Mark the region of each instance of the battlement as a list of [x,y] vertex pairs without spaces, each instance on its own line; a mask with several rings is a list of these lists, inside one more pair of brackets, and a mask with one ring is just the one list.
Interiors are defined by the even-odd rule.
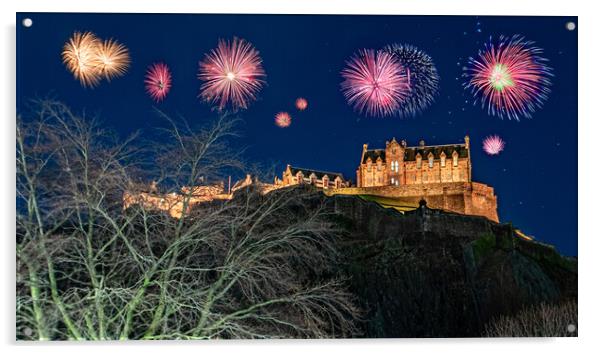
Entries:
[[396,186],[392,185],[372,187],[355,187],[335,189],[324,191],[328,195],[359,195],[386,198],[390,204],[418,207],[421,200],[426,201],[430,208],[439,209],[469,215],[479,215],[499,223],[497,210],[497,198],[492,187],[476,182],[451,182],[423,185],[410,185]]

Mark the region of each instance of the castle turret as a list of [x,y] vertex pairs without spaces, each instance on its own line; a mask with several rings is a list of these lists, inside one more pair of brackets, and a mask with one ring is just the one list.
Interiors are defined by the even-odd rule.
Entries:
[[466,150],[467,150],[468,160],[468,172],[467,170],[468,176],[468,181],[472,181],[472,168],[471,164],[470,145],[470,139],[468,135],[467,134],[464,138]]

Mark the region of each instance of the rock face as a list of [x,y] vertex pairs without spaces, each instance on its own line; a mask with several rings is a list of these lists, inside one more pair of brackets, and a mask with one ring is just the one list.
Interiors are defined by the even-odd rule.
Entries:
[[553,303],[577,298],[577,259],[562,256],[551,246],[518,237],[511,225],[495,223],[483,217],[456,214],[430,209],[423,203],[417,210],[402,214],[354,196],[337,195],[329,198],[338,214],[337,222],[349,232],[340,246],[343,258],[340,270],[350,278],[352,292],[357,296],[358,303],[365,311],[365,322],[359,324],[366,337],[462,337],[481,336],[485,324],[495,316],[513,314],[525,307],[543,302]]

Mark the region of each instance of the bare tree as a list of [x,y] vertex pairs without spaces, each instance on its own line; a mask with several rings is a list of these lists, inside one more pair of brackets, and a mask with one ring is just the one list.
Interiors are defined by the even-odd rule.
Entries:
[[182,218],[171,218],[168,213],[137,206],[123,210],[123,194],[138,192],[140,185],[134,177],[145,154],[135,147],[136,135],[121,143],[92,120],[74,114],[62,104],[50,101],[37,102],[36,117],[17,118],[17,331],[19,339],[172,339],[301,337],[310,338],[349,336],[355,333],[354,320],[359,316],[343,279],[338,279],[333,268],[337,257],[335,243],[340,231],[330,221],[330,213],[323,200],[307,189],[283,190],[264,195],[250,187],[238,193],[232,200],[192,205],[193,189],[184,187],[197,185],[201,177],[218,178],[225,168],[242,168],[237,155],[228,149],[235,121],[225,117],[218,118],[211,127],[198,130],[165,117],[170,126],[168,142],[155,153],[159,180],[171,193],[178,194],[182,202]]
[[525,309],[512,316],[502,316],[491,321],[485,326],[485,336],[490,337],[568,337],[577,336],[577,304],[575,300],[571,300],[566,302],[554,304],[541,303]]

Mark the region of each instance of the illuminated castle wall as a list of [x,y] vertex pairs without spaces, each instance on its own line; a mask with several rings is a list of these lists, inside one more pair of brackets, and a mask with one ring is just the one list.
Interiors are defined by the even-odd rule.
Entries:
[[[417,207],[420,200],[424,199],[429,207],[463,214],[484,216],[493,221],[499,222],[497,211],[497,198],[492,187],[485,184],[472,181],[472,168],[470,154],[470,141],[468,135],[462,144],[453,144],[428,146],[422,140],[418,146],[408,147],[405,141],[398,142],[394,139],[385,143],[384,149],[368,149],[368,145],[364,143],[359,166],[356,171],[356,185],[352,186],[340,173],[314,171],[287,166],[282,179],[275,179],[275,185],[284,186],[305,183],[310,183],[319,188],[323,188],[327,194],[366,195],[386,198],[401,205]],[[334,177],[340,183],[331,183]]]
[[398,186],[420,184],[447,183],[452,182],[471,182],[471,167],[469,138],[465,136],[465,144],[426,146],[422,140],[419,146],[408,147],[405,141],[397,142],[394,138],[386,143],[384,149],[368,149],[368,145],[364,143],[360,165],[356,171],[357,187],[369,187],[393,185]]
[[390,203],[410,208],[418,206],[420,200],[425,200],[430,208],[438,209],[470,215],[480,215],[499,223],[497,211],[497,198],[492,187],[485,184],[472,181],[471,171],[470,144],[469,138],[465,136],[463,144],[454,144],[427,146],[422,140],[418,146],[408,147],[405,141],[398,142],[394,139],[386,142],[384,149],[368,149],[368,145],[364,143],[359,166],[356,172],[357,182],[355,186],[340,173],[322,171],[295,167],[288,165],[280,178],[274,178],[273,184],[255,181],[248,175],[244,180],[238,181],[231,189],[225,190],[224,185],[184,187],[180,193],[160,194],[153,190],[142,193],[124,195],[124,208],[138,204],[146,208],[166,211],[175,217],[182,217],[185,196],[188,196],[188,204],[192,205],[219,199],[226,200],[232,198],[232,194],[237,190],[253,184],[264,194],[278,189],[301,184],[309,184],[321,189],[328,195],[363,195],[384,198]]

